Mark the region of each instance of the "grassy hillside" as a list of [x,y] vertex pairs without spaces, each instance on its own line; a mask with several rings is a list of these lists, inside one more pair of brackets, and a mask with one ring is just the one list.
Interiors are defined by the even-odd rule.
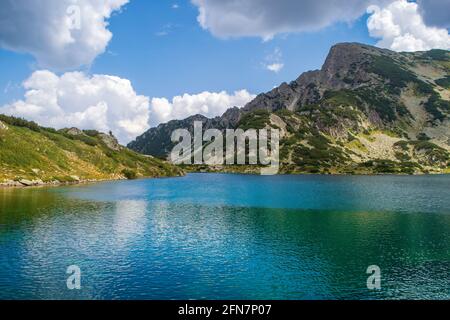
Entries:
[[82,131],[75,129],[57,131],[53,129],[40,127],[35,123],[11,117],[0,115],[0,183],[9,180],[18,181],[23,179],[32,180],[41,180],[46,183],[55,182],[74,182],[78,180],[93,180],[116,179],[147,177],[161,177],[178,175],[182,173],[179,168],[155,158],[138,154],[117,144],[114,137],[94,131]]

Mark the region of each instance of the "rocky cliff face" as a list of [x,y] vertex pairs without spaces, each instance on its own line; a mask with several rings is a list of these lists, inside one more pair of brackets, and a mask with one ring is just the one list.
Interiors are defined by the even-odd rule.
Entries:
[[260,95],[240,110],[236,108],[230,109],[221,117],[210,119],[197,115],[181,121],[173,121],[150,130],[128,146],[134,150],[159,156],[166,156],[171,149],[170,135],[174,128],[192,128],[193,121],[200,120],[205,124],[204,128],[256,128],[266,127],[283,128],[282,153],[282,169],[286,172],[354,172],[359,173],[390,172],[394,173],[443,172],[448,171],[450,136],[450,55],[448,51],[434,50],[427,52],[399,53],[354,43],[343,43],[332,48],[321,70],[307,72],[291,83],[284,83],[271,91]]

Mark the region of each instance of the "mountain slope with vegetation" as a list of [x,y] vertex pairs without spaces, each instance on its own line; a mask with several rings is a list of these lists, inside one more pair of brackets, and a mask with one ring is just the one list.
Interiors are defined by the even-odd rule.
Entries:
[[124,179],[130,179],[142,177],[160,177],[182,175],[182,170],[164,161],[148,156],[144,156],[119,145],[114,136],[91,130],[82,131],[75,128],[56,131],[55,129],[41,127],[35,123],[12,117],[0,115],[0,184],[14,186],[68,183],[73,182]]
[[170,133],[177,128],[192,128],[193,120],[202,121],[205,129],[213,127],[223,130],[227,128],[276,128],[281,130],[281,171],[285,173],[358,173],[362,174],[381,173],[449,173],[450,149],[450,52],[442,50],[432,50],[427,52],[399,53],[362,44],[344,43],[332,48],[321,70],[307,72],[291,83],[284,83],[270,92],[261,94],[241,109],[233,108],[220,117],[211,120],[198,115],[181,121],[173,121],[151,129],[129,145],[132,150],[165,158],[173,146],[170,140]]

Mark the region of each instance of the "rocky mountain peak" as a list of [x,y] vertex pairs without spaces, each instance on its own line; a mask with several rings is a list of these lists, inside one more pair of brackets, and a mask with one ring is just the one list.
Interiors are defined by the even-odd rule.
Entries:
[[349,43],[345,43],[333,46],[321,70],[320,77],[320,84],[331,89],[341,89],[348,88],[355,84],[360,84],[368,80],[366,67],[370,64],[372,56],[381,54],[380,50],[359,44]]
[[316,103],[318,100],[322,99],[326,91],[332,90],[353,89],[362,85],[367,85],[373,81],[376,81],[376,77],[368,70],[374,56],[379,56],[386,54],[386,50],[376,48],[365,45],[354,43],[342,43],[332,47],[321,70],[310,71],[304,73],[296,80],[290,83],[283,83],[278,87],[267,93],[259,95],[256,99],[245,106],[244,111],[248,112],[253,110],[264,109],[271,112],[282,109],[286,109],[292,111],[298,110],[300,106]]
[[222,130],[229,128],[259,128],[264,127],[285,128],[281,147],[282,159],[286,172],[313,172],[317,171],[340,172],[350,171],[363,172],[403,172],[407,173],[445,170],[449,159],[450,105],[449,97],[450,69],[449,71],[450,55],[448,51],[434,50],[428,52],[400,53],[356,43],[342,43],[332,47],[321,69],[307,72],[290,83],[285,82],[270,91],[259,95],[242,109],[232,108],[221,117],[210,119],[199,115],[183,120],[170,122],[151,129],[129,145],[131,149],[148,154],[165,157],[173,147],[170,137],[173,129],[184,128],[192,130],[194,121],[202,120],[204,129],[215,128]]

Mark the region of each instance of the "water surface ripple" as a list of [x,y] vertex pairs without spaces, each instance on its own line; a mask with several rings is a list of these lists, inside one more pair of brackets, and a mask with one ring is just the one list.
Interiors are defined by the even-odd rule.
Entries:
[[[268,177],[216,174],[192,174],[182,178],[125,181],[59,188],[27,189],[0,189],[0,299],[357,299],[450,299],[450,176],[384,176],[362,177],[308,176],[280,176]],[[66,286],[66,267],[77,264],[82,270],[82,290],[69,291]],[[366,286],[368,265],[378,265],[382,271],[382,290],[370,291]]]

